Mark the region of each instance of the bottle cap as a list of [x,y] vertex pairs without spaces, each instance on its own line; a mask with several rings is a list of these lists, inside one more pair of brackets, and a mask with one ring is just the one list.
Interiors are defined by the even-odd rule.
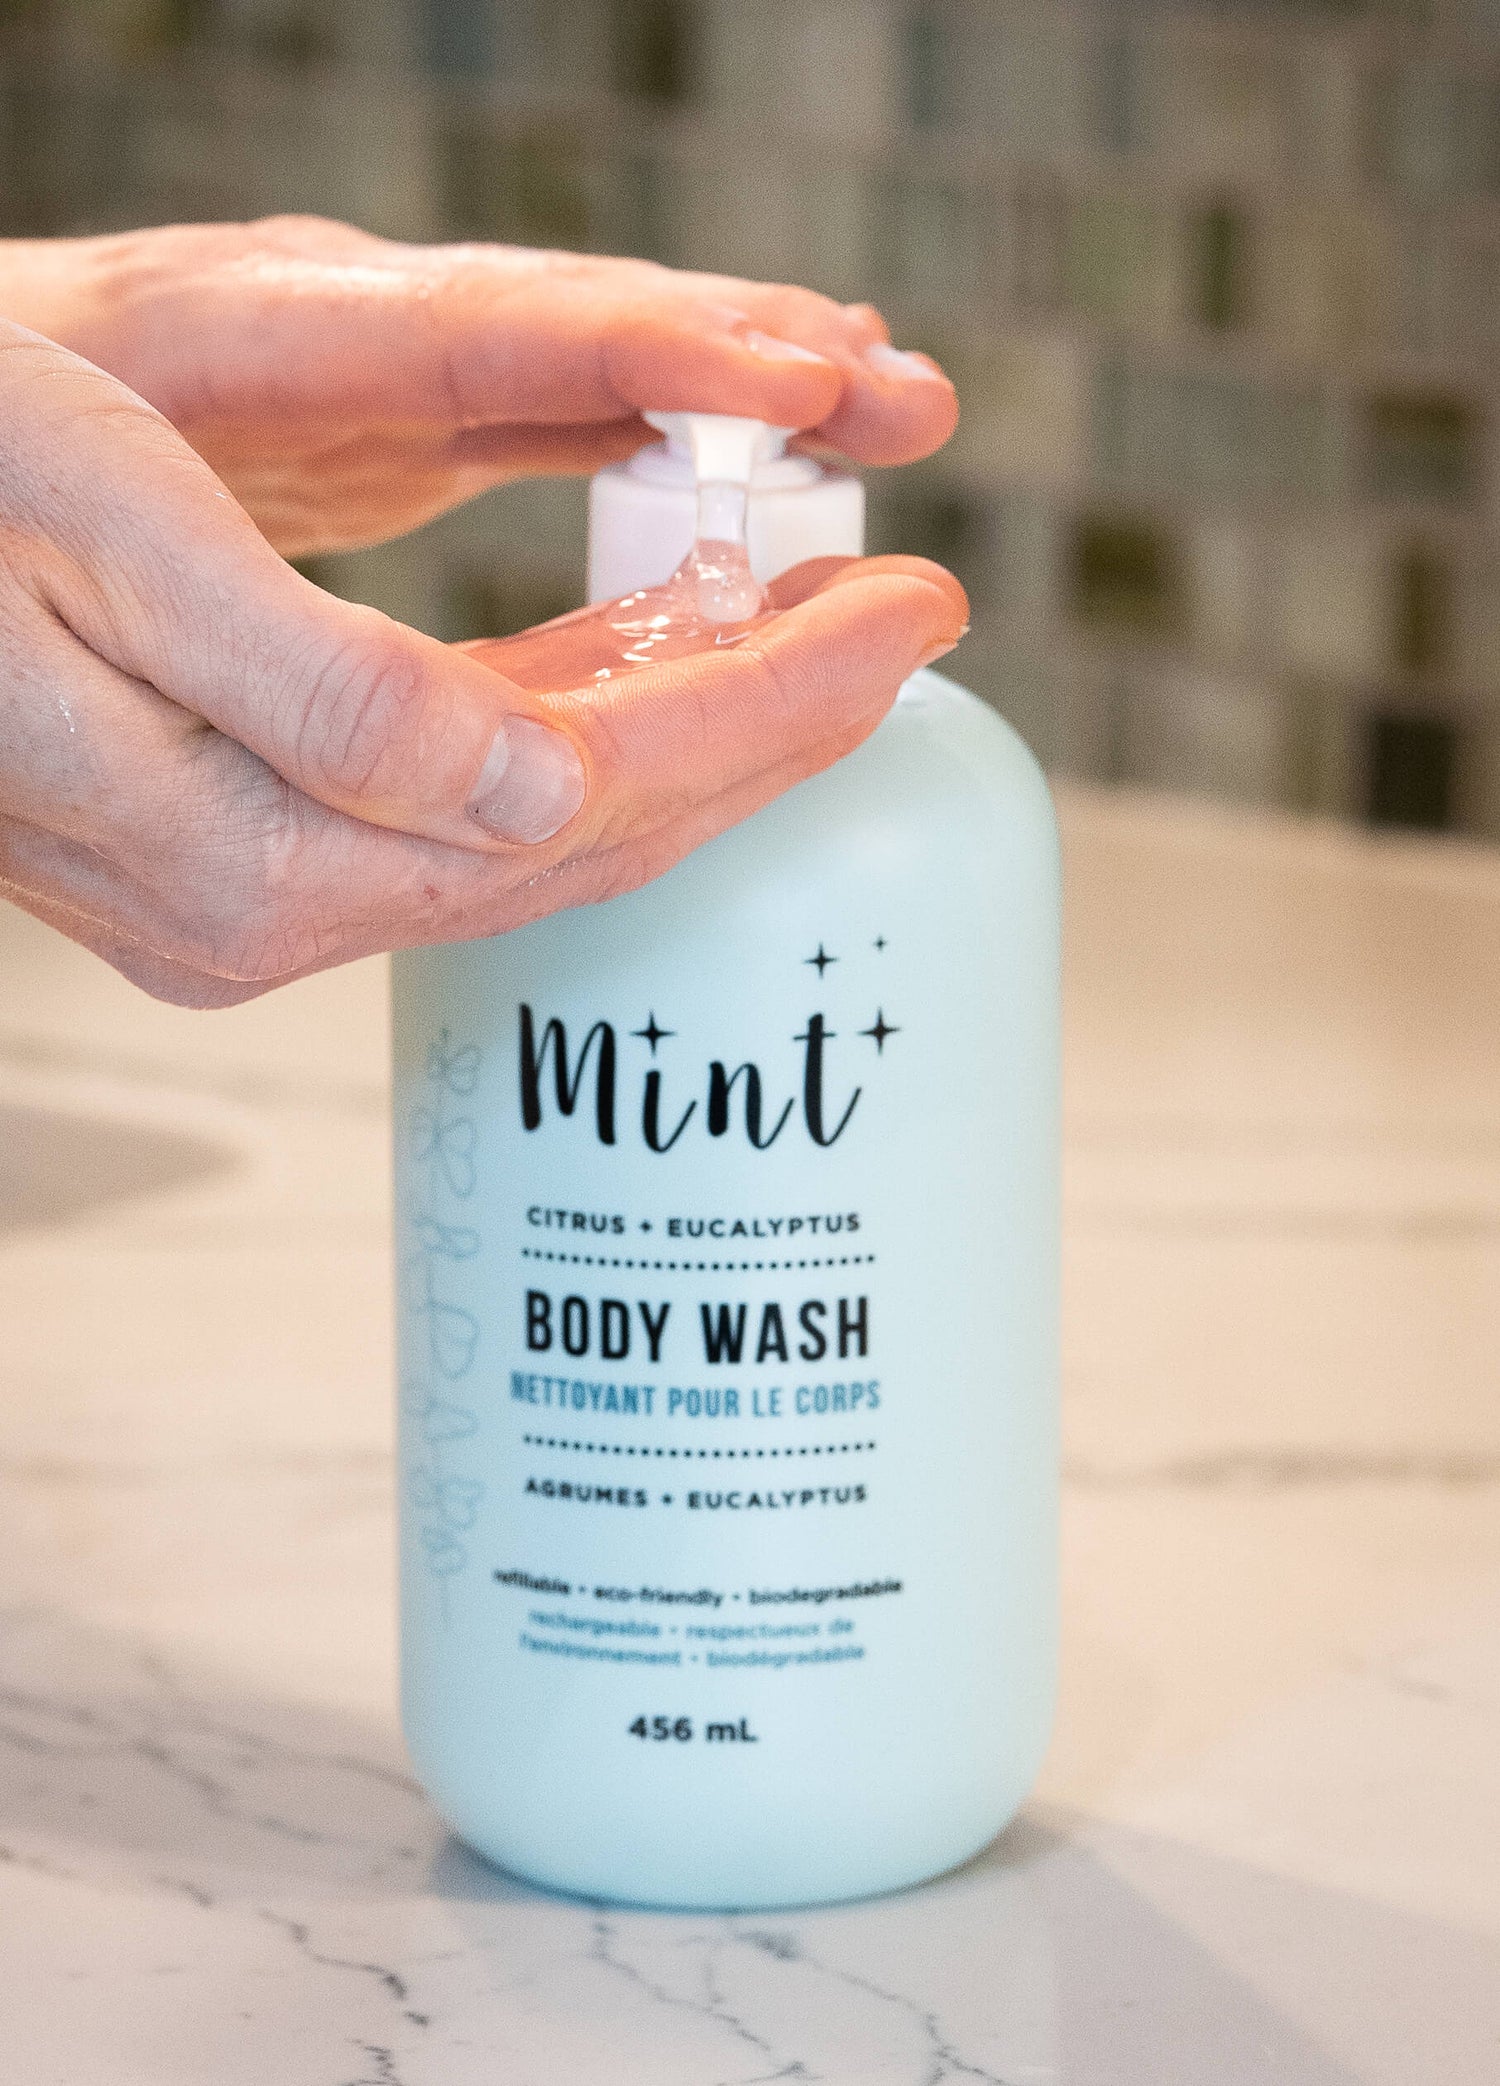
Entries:
[[803,560],[824,555],[859,556],[864,548],[864,496],[862,483],[852,475],[825,470],[810,458],[785,453],[790,430],[738,416],[649,412],[643,416],[667,438],[598,473],[590,486],[588,600],[609,600],[667,580],[694,543],[699,482],[741,483],[747,485],[746,545],[752,571],[764,584]]

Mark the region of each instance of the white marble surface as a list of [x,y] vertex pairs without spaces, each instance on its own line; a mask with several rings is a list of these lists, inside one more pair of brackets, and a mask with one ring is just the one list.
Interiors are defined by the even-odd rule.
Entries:
[[1070,797],[1066,1685],[1057,1739],[1035,1803],[1005,1839],[969,1869],[903,1899],[751,1920],[611,1914],[542,1896],[487,1870],[446,1838],[407,1778],[393,1721],[382,970],[364,965],[225,1016],[159,1009],[15,914],[0,926],[0,2075],[38,2086],[739,2086],[759,2081],[1215,2086],[1479,2086],[1500,2076],[1500,858],[1434,844],[1384,843],[1139,800]]

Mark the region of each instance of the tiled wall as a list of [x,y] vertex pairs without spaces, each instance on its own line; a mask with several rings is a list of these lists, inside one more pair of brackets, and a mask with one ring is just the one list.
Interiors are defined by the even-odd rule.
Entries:
[[[1500,293],[1500,0],[1097,0],[179,0],[13,0],[0,17],[0,186],[8,229],[54,230],[301,207],[341,214],[400,237],[477,236],[645,253],[679,264],[794,278],[884,304],[902,341],[940,353],[961,381],[965,422],[944,456],[874,490],[879,543],[931,551],[961,571],[977,606],[961,669],[1063,770],[1500,835],[1500,541],[1495,522]],[[324,577],[447,634],[520,623],[570,604],[578,589],[579,489],[510,490],[400,546],[328,564]]]

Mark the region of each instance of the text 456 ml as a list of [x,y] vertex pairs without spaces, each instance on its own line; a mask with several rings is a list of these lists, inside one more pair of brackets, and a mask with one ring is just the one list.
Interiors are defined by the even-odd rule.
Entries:
[[[689,1742],[700,1734],[689,1716],[648,1715],[643,1714],[628,1726],[629,1734],[643,1740]],[[759,1742],[758,1734],[750,1730],[748,1716],[736,1720],[704,1723],[701,1728],[701,1736],[704,1742],[753,1744]]]

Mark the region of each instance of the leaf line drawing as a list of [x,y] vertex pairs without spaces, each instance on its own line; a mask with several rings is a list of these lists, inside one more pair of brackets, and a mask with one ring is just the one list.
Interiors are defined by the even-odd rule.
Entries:
[[[409,1211],[407,1222],[413,1248],[401,1269],[409,1309],[425,1326],[426,1362],[444,1386],[456,1386],[469,1376],[477,1358],[481,1334],[480,1320],[448,1287],[464,1265],[482,1252],[482,1233],[461,1220],[462,1207],[477,1190],[478,1125],[460,1106],[476,1091],[483,1057],[475,1044],[456,1046],[445,1027],[426,1054],[427,1096],[413,1109],[407,1126],[413,1163],[425,1189]],[[442,1587],[445,1616],[448,1583],[470,1562],[464,1534],[474,1526],[486,1492],[482,1481],[452,1465],[457,1445],[480,1432],[480,1418],[472,1408],[438,1393],[427,1380],[402,1387],[408,1417],[426,1447],[426,1460],[412,1465],[406,1478],[410,1500],[419,1513],[418,1542],[426,1565]]]

